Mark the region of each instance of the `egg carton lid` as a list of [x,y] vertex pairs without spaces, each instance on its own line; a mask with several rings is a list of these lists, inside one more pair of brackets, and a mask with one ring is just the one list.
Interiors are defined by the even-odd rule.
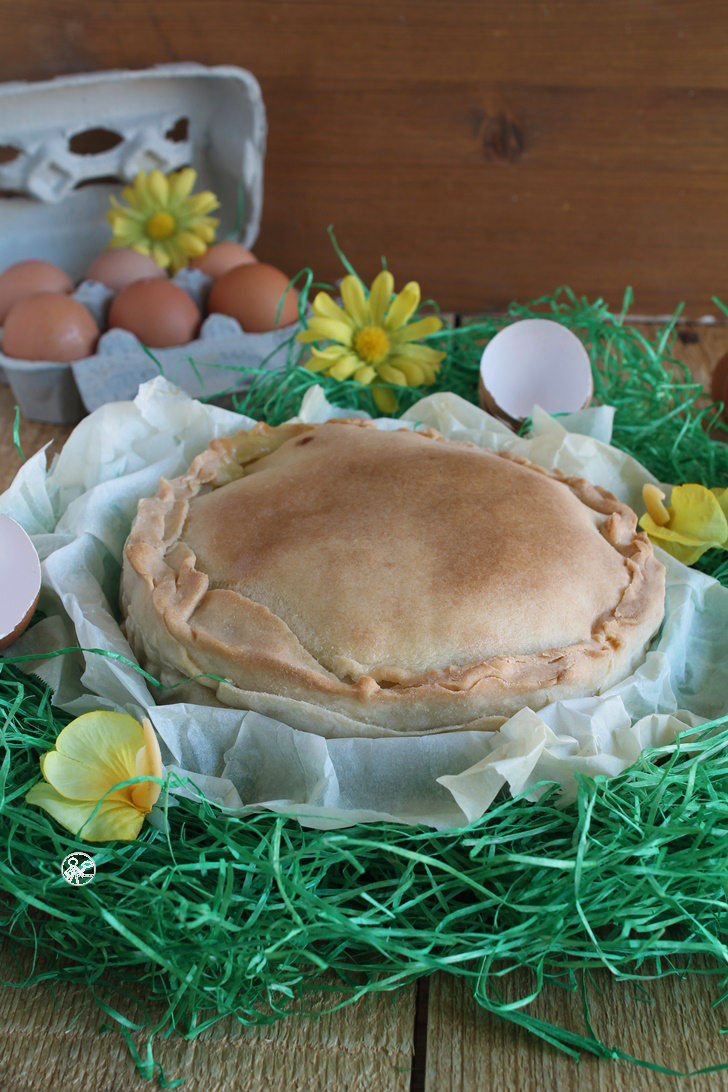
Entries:
[[198,189],[213,189],[220,201],[218,239],[233,234],[248,248],[256,240],[261,218],[266,125],[266,116],[259,84],[250,72],[234,66],[209,67],[194,63],[179,63],[138,70],[109,71],[63,76],[49,81],[0,84],[0,269],[24,259],[38,258],[56,263],[77,281],[111,238],[107,215],[110,194],[117,194],[140,172],[157,168],[166,173],[190,164],[198,171]]

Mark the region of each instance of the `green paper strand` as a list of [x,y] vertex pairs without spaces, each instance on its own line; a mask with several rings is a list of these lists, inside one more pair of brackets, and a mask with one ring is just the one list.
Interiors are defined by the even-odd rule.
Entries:
[[[331,831],[304,829],[293,818],[268,814],[231,815],[204,798],[191,779],[168,778],[153,825],[147,824],[136,843],[83,844],[23,799],[40,775],[38,761],[70,718],[52,707],[46,686],[18,669],[22,657],[0,661],[0,806],[5,836],[0,871],[0,934],[33,952],[33,970],[15,984],[23,988],[45,980],[84,983],[104,1015],[124,1036],[140,1073],[173,1088],[153,1054],[172,1032],[193,1039],[227,1015],[249,1026],[341,1008],[370,993],[393,991],[437,970],[465,978],[480,1006],[576,1058],[583,1052],[681,1076],[658,1062],[641,1061],[602,1041],[590,1018],[588,986],[599,968],[647,996],[651,980],[698,974],[716,977],[715,1005],[728,997],[728,716],[683,735],[673,744],[644,753],[630,770],[611,780],[578,776],[576,803],[559,808],[556,789],[546,784],[538,801],[500,796],[482,819],[460,830],[441,832],[381,823]],[[626,323],[630,293],[616,316],[600,300],[590,304],[565,288],[526,307],[513,304],[507,316],[468,323],[427,340],[449,354],[434,388],[399,392],[399,413],[431,390],[452,390],[475,403],[482,346],[506,323],[522,317],[551,317],[582,337],[593,364],[595,400],[616,406],[613,442],[667,483],[728,484],[728,432],[701,389],[673,356],[676,316],[649,339]],[[377,413],[369,390],[323,378],[302,368],[303,349],[290,339],[284,371],[241,370],[250,388],[233,399],[240,410],[275,425],[296,413],[308,388],[320,383],[334,405]],[[540,1020],[529,1011],[533,998],[555,987],[581,993],[584,1025],[582,1034]],[[76,848],[93,854],[98,877],[79,890],[61,878],[60,862]],[[728,587],[728,555],[718,550],[707,553],[696,566]],[[530,997],[508,999],[511,974],[525,968],[533,976]],[[310,271],[302,271],[301,315],[313,283]]]

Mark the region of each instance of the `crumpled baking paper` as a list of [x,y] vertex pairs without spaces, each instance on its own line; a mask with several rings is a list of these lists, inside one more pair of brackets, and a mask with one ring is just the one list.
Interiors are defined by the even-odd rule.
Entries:
[[[154,687],[124,662],[81,651],[25,665],[53,687],[55,704],[75,715],[103,707],[150,717],[163,742],[166,768],[179,774],[185,793],[201,788],[208,797],[231,809],[295,812],[303,824],[322,828],[384,820],[453,829],[483,815],[501,789],[538,798],[546,781],[559,783],[566,804],[576,793],[575,773],[613,777],[633,762],[644,748],[668,744],[682,731],[728,713],[728,589],[657,551],[667,568],[666,618],[641,667],[631,676],[600,696],[553,703],[537,713],[524,707],[496,732],[461,731],[423,737],[323,739],[253,712],[180,703],[156,705]],[[135,401],[107,404],[80,423],[48,470],[44,451],[29,459],[0,500],[0,511],[16,519],[29,533],[42,559],[43,581],[40,606],[47,616],[15,644],[5,655],[38,655],[64,648],[101,649],[134,659],[119,627],[118,592],[122,551],[139,499],[155,492],[160,478],[180,475],[212,439],[253,425],[249,418],[194,401],[162,378],[143,384]],[[591,408],[557,420],[535,407],[530,438],[519,438],[492,417],[453,394],[441,393],[424,398],[398,421],[378,421],[381,428],[432,426],[450,438],[518,453],[543,466],[591,479],[640,511],[642,484],[655,479],[633,459],[609,446],[613,416],[611,407]],[[308,393],[298,419],[312,423],[355,414],[333,408],[317,386]]]

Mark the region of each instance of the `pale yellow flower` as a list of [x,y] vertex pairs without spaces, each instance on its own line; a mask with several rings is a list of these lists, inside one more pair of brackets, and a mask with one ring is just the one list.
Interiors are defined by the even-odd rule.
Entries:
[[219,206],[216,196],[208,191],[192,194],[197,177],[196,171],[188,167],[166,176],[158,169],[148,173],[138,172],[133,184],[124,188],[121,195],[127,206],[122,205],[115,197],[111,197],[112,208],[106,213],[114,234],[108,248],[130,248],[151,256],[159,266],[174,273],[188,264],[190,259],[201,256],[213,241],[219,221],[207,214]]
[[[334,342],[325,348],[312,347],[306,366],[312,372],[321,373],[339,381],[351,379],[362,385],[372,384],[377,379],[399,387],[412,387],[434,383],[445,353],[420,344],[419,340],[438,332],[443,325],[439,318],[431,316],[411,322],[420,303],[420,287],[412,281],[393,299],[394,283],[391,273],[383,271],[374,279],[368,297],[360,280],[355,275],[346,275],[340,285],[343,309],[326,292],[318,292],[312,303],[313,317],[309,320],[307,329],[296,337],[300,343]],[[374,399],[381,412],[392,413],[397,409],[397,398],[392,389],[375,386],[373,390]]]
[[145,717],[142,724],[129,715],[104,711],[98,711],[82,715],[71,722],[59,733],[54,749],[41,757],[40,764],[45,781],[33,786],[26,796],[26,801],[42,808],[64,827],[87,841],[134,840],[139,835],[145,817],[159,798],[161,787],[156,781],[143,781],[121,788],[115,787],[136,778],[146,777],[160,779],[164,776],[159,745],[152,724]]
[[665,494],[655,485],[647,484],[643,487],[643,497],[647,510],[639,522],[652,541],[685,565],[692,565],[710,548],[728,549],[728,489],[719,488],[709,489],[697,484],[687,484],[673,488],[669,508],[664,505]]

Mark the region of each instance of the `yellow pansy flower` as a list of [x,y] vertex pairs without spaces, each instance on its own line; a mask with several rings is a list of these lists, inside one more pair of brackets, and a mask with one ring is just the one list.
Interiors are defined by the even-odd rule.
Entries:
[[98,711],[82,715],[71,722],[58,734],[54,749],[41,757],[40,764],[45,781],[33,786],[26,795],[26,801],[42,808],[69,831],[87,841],[134,840],[139,835],[145,817],[159,798],[161,787],[154,781],[146,781],[120,788],[115,787],[136,778],[145,777],[161,779],[164,775],[158,741],[151,723],[145,717],[142,724],[129,715],[104,711]]
[[[445,353],[421,344],[419,340],[439,332],[443,324],[439,318],[431,316],[410,322],[420,304],[420,286],[410,281],[393,300],[394,282],[391,272],[383,271],[373,280],[368,297],[360,280],[354,275],[345,276],[340,285],[342,308],[326,292],[318,292],[312,303],[313,316],[297,339],[301,343],[334,342],[325,348],[312,347],[306,366],[311,372],[323,374],[339,381],[351,379],[362,385],[372,384],[377,379],[399,387],[411,387],[433,384]],[[374,385],[373,394],[377,406],[383,413],[393,413],[397,407],[397,398],[392,390]]]
[[208,191],[192,195],[197,176],[195,169],[188,167],[165,176],[160,170],[138,173],[133,184],[124,188],[121,195],[127,206],[122,205],[113,195],[110,200],[112,208],[106,213],[114,234],[108,248],[130,248],[151,256],[159,266],[173,273],[186,266],[190,259],[201,256],[213,240],[219,221],[207,214],[219,206],[216,196]]
[[673,488],[669,508],[664,505],[665,494],[654,484],[646,484],[643,488],[643,498],[648,512],[640,518],[639,524],[648,534],[651,540],[686,565],[692,565],[710,548],[728,549],[728,489],[719,488],[709,489],[697,484],[687,484]]

